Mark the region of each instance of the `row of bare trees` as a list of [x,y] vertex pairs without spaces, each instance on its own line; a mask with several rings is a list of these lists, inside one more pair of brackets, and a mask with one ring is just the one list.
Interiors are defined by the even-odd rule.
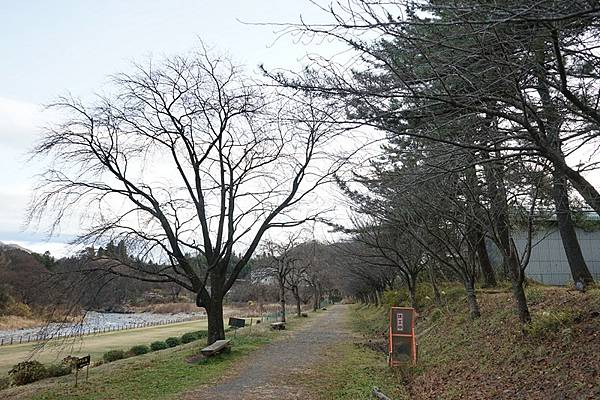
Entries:
[[318,310],[324,297],[337,289],[331,280],[333,266],[335,262],[332,258],[330,250],[326,245],[313,240],[303,239],[303,232],[299,231],[290,234],[282,241],[267,240],[263,246],[263,253],[258,256],[255,261],[256,266],[253,270],[253,279],[256,283],[272,281],[276,284],[279,290],[279,298],[281,309],[281,321],[286,322],[286,292],[291,293],[295,302],[296,314],[299,318],[302,313],[302,305],[312,299],[312,310]]
[[[474,288],[479,275],[489,287],[497,283],[486,245],[490,241],[501,256],[504,275],[510,281],[520,322],[527,323],[531,319],[523,286],[535,228],[541,220],[556,219],[574,282],[583,287],[594,282],[578,243],[572,209],[581,202],[599,214],[600,194],[588,178],[597,167],[596,151],[600,129],[599,98],[598,14],[600,7],[596,2],[563,0],[490,2],[473,0],[385,1],[351,0],[323,6],[314,1],[331,22],[288,24],[284,28],[309,40],[331,39],[349,48],[351,57],[345,51],[341,61],[316,57],[307,74],[265,73],[283,85],[337,100],[346,106],[346,116],[339,123],[354,127],[373,128],[386,136],[380,157],[371,162],[366,171],[339,181],[357,213],[352,229],[345,229],[361,246],[357,254],[374,267],[396,270],[408,288],[413,304],[416,276],[435,265],[437,269],[449,271],[464,284],[472,317],[480,315]],[[514,238],[516,231],[524,231],[528,239],[524,249],[517,249]]]
[[[49,221],[54,229],[68,216],[80,217],[83,232],[77,241],[86,244],[124,241],[136,262],[113,260],[109,253],[102,255],[113,274],[143,281],[176,284],[196,294],[196,304],[208,310],[209,342],[224,338],[223,299],[255,254],[267,232],[321,220],[323,209],[313,201],[316,189],[337,180],[358,213],[350,232],[356,256],[351,280],[359,284],[366,265],[382,272],[370,276],[377,287],[399,276],[408,287],[413,304],[418,279],[426,270],[432,283],[439,272],[450,273],[464,284],[472,317],[480,315],[474,288],[480,274],[491,287],[497,281],[485,243],[493,243],[501,256],[504,275],[511,283],[518,315],[523,324],[531,320],[523,287],[536,219],[552,205],[574,280],[584,286],[593,281],[579,246],[572,217],[573,191],[590,208],[600,213],[600,194],[587,178],[598,164],[594,157],[600,124],[597,43],[599,5],[593,2],[575,0],[486,2],[473,0],[387,1],[348,0],[323,7],[314,2],[330,19],[331,23],[286,25],[291,34],[335,40],[349,48],[342,63],[318,57],[300,74],[264,72],[276,85],[264,85],[245,75],[240,67],[205,50],[137,68],[136,73],[115,75],[109,94],[86,104],[68,97],[53,105],[62,111],[63,121],[49,128],[33,154],[50,158],[50,169],[43,175],[31,205],[30,220]],[[357,128],[385,133],[381,156],[351,176],[342,170],[353,150],[351,137],[341,135]],[[265,255],[284,291],[305,282],[320,293],[319,281],[297,267],[281,242]],[[529,239],[524,251],[516,250],[514,230],[523,228]]]

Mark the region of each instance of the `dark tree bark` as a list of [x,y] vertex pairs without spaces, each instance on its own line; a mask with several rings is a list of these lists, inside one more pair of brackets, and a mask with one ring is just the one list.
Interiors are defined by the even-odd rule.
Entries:
[[470,318],[475,319],[480,318],[481,315],[479,306],[476,298],[475,287],[475,279],[471,280],[464,280],[465,288],[466,292]]
[[489,288],[497,286],[496,275],[493,267],[490,261],[485,241],[485,235],[479,232],[479,240],[477,240],[477,256],[482,274],[483,280],[483,287]]
[[510,225],[508,211],[508,205],[504,183],[504,172],[502,163],[498,162],[491,162],[485,164],[489,195],[492,204],[491,211],[493,214],[493,220],[496,243],[501,251],[503,256],[503,262],[508,271],[508,273],[511,283],[516,309],[521,324],[525,324],[531,322],[531,316],[529,311],[523,286],[524,278],[524,271],[520,263],[516,249],[512,241],[510,230]]
[[429,265],[429,269],[428,269],[430,281],[434,294],[434,303],[439,307],[442,303],[441,295],[435,277],[434,270],[432,262],[430,262]]
[[594,280],[588,268],[582,253],[570,213],[569,200],[568,195],[566,178],[559,172],[555,170],[553,173],[553,194],[559,230],[563,245],[574,282],[580,282],[586,285],[592,284]]
[[296,315],[297,317],[301,317],[301,300],[299,288],[298,286],[293,286],[291,289],[292,294],[294,298],[296,306]]
[[285,288],[282,282],[279,285],[279,296],[281,311],[281,316],[280,321],[282,322],[286,322],[286,307],[285,292]]

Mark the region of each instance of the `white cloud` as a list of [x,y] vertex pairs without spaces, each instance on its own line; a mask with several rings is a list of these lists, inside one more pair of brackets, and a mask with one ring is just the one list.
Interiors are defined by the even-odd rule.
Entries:
[[25,153],[33,144],[39,135],[44,124],[45,117],[42,112],[42,106],[36,104],[18,101],[0,97],[0,142],[3,149],[9,147],[18,152]]
[[81,247],[76,247],[65,243],[57,242],[41,242],[19,241],[3,241],[3,243],[8,244],[15,244],[20,246],[28,250],[38,253],[42,254],[46,251],[49,251],[53,257],[58,258],[67,256],[72,255],[78,251]]

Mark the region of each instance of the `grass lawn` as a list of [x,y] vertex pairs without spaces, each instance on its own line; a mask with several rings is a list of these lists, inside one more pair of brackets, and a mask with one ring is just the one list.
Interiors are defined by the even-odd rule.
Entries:
[[[46,379],[32,384],[19,387],[12,387],[0,393],[4,400],[22,399],[39,400],[97,400],[120,399],[140,400],[144,399],[179,399],[183,392],[216,382],[227,371],[234,367],[239,360],[282,334],[270,330],[267,323],[241,329],[235,336],[230,332],[227,337],[233,340],[232,352],[198,362],[188,362],[188,358],[198,354],[200,349],[205,345],[204,339],[170,349],[163,350],[104,364],[90,369],[89,383],[82,382],[78,388],[74,388],[74,375],[57,378]],[[193,323],[182,323],[180,327],[171,326],[172,330],[164,330],[168,326],[163,326],[161,332],[149,332],[152,328],[130,331],[132,342],[125,345],[122,336],[103,339],[102,345],[111,348],[129,348],[134,344],[148,344],[152,341],[203,328],[197,321]],[[292,330],[311,318],[290,318],[287,327]],[[85,376],[85,371],[79,377]]]
[[47,343],[41,350],[38,344],[32,343],[0,347],[0,376],[5,375],[12,366],[31,357],[36,360],[45,363],[57,362],[68,355],[76,355],[81,356],[89,354],[92,356],[92,361],[99,360],[104,352],[114,349],[127,350],[137,344],[148,344],[157,340],[163,340],[171,336],[179,336],[187,332],[207,329],[207,320],[199,320],[174,324],[120,331],[76,338],[61,339]]
[[237,338],[230,354],[212,358],[196,364],[186,362],[187,357],[197,354],[199,349],[204,345],[203,340],[173,349],[161,351],[116,362],[103,365],[90,370],[89,384],[84,383],[78,388],[73,387],[73,375],[63,379],[48,390],[25,397],[32,399],[41,400],[78,399],[83,400],[122,399],[140,400],[149,399],[177,399],[179,393],[189,389],[214,382],[240,358],[269,341],[267,337],[257,337],[241,336]]

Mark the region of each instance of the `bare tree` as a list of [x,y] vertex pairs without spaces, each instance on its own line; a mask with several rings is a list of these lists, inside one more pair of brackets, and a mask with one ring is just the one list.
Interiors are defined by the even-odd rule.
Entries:
[[284,242],[278,243],[271,240],[266,241],[264,245],[265,254],[258,262],[258,268],[254,271],[255,275],[263,279],[274,279],[279,290],[279,300],[281,308],[281,322],[286,322],[286,300],[285,296],[286,292],[287,284],[298,260],[293,251],[295,247],[299,244],[299,233],[289,234]]
[[[110,93],[87,105],[73,98],[63,98],[50,106],[62,111],[63,121],[49,128],[33,153],[35,157],[48,156],[52,165],[42,174],[30,207],[30,222],[51,222],[51,233],[67,218],[74,214],[80,217],[84,232],[75,240],[81,244],[124,240],[133,260],[156,260],[154,264],[111,259],[104,255],[106,270],[118,275],[146,281],[174,283],[196,294],[196,305],[206,308],[208,316],[208,343],[224,338],[223,298],[253,255],[263,236],[269,229],[294,227],[319,217],[320,211],[309,205],[300,210],[296,207],[309,199],[316,188],[328,182],[330,177],[343,163],[328,157],[335,131],[332,121],[335,113],[325,101],[297,93],[274,93],[248,79],[240,68],[225,58],[212,56],[203,50],[188,56],[173,57],[157,65],[138,66],[133,74],[119,74],[113,77]],[[242,255],[235,259],[233,250]]]

